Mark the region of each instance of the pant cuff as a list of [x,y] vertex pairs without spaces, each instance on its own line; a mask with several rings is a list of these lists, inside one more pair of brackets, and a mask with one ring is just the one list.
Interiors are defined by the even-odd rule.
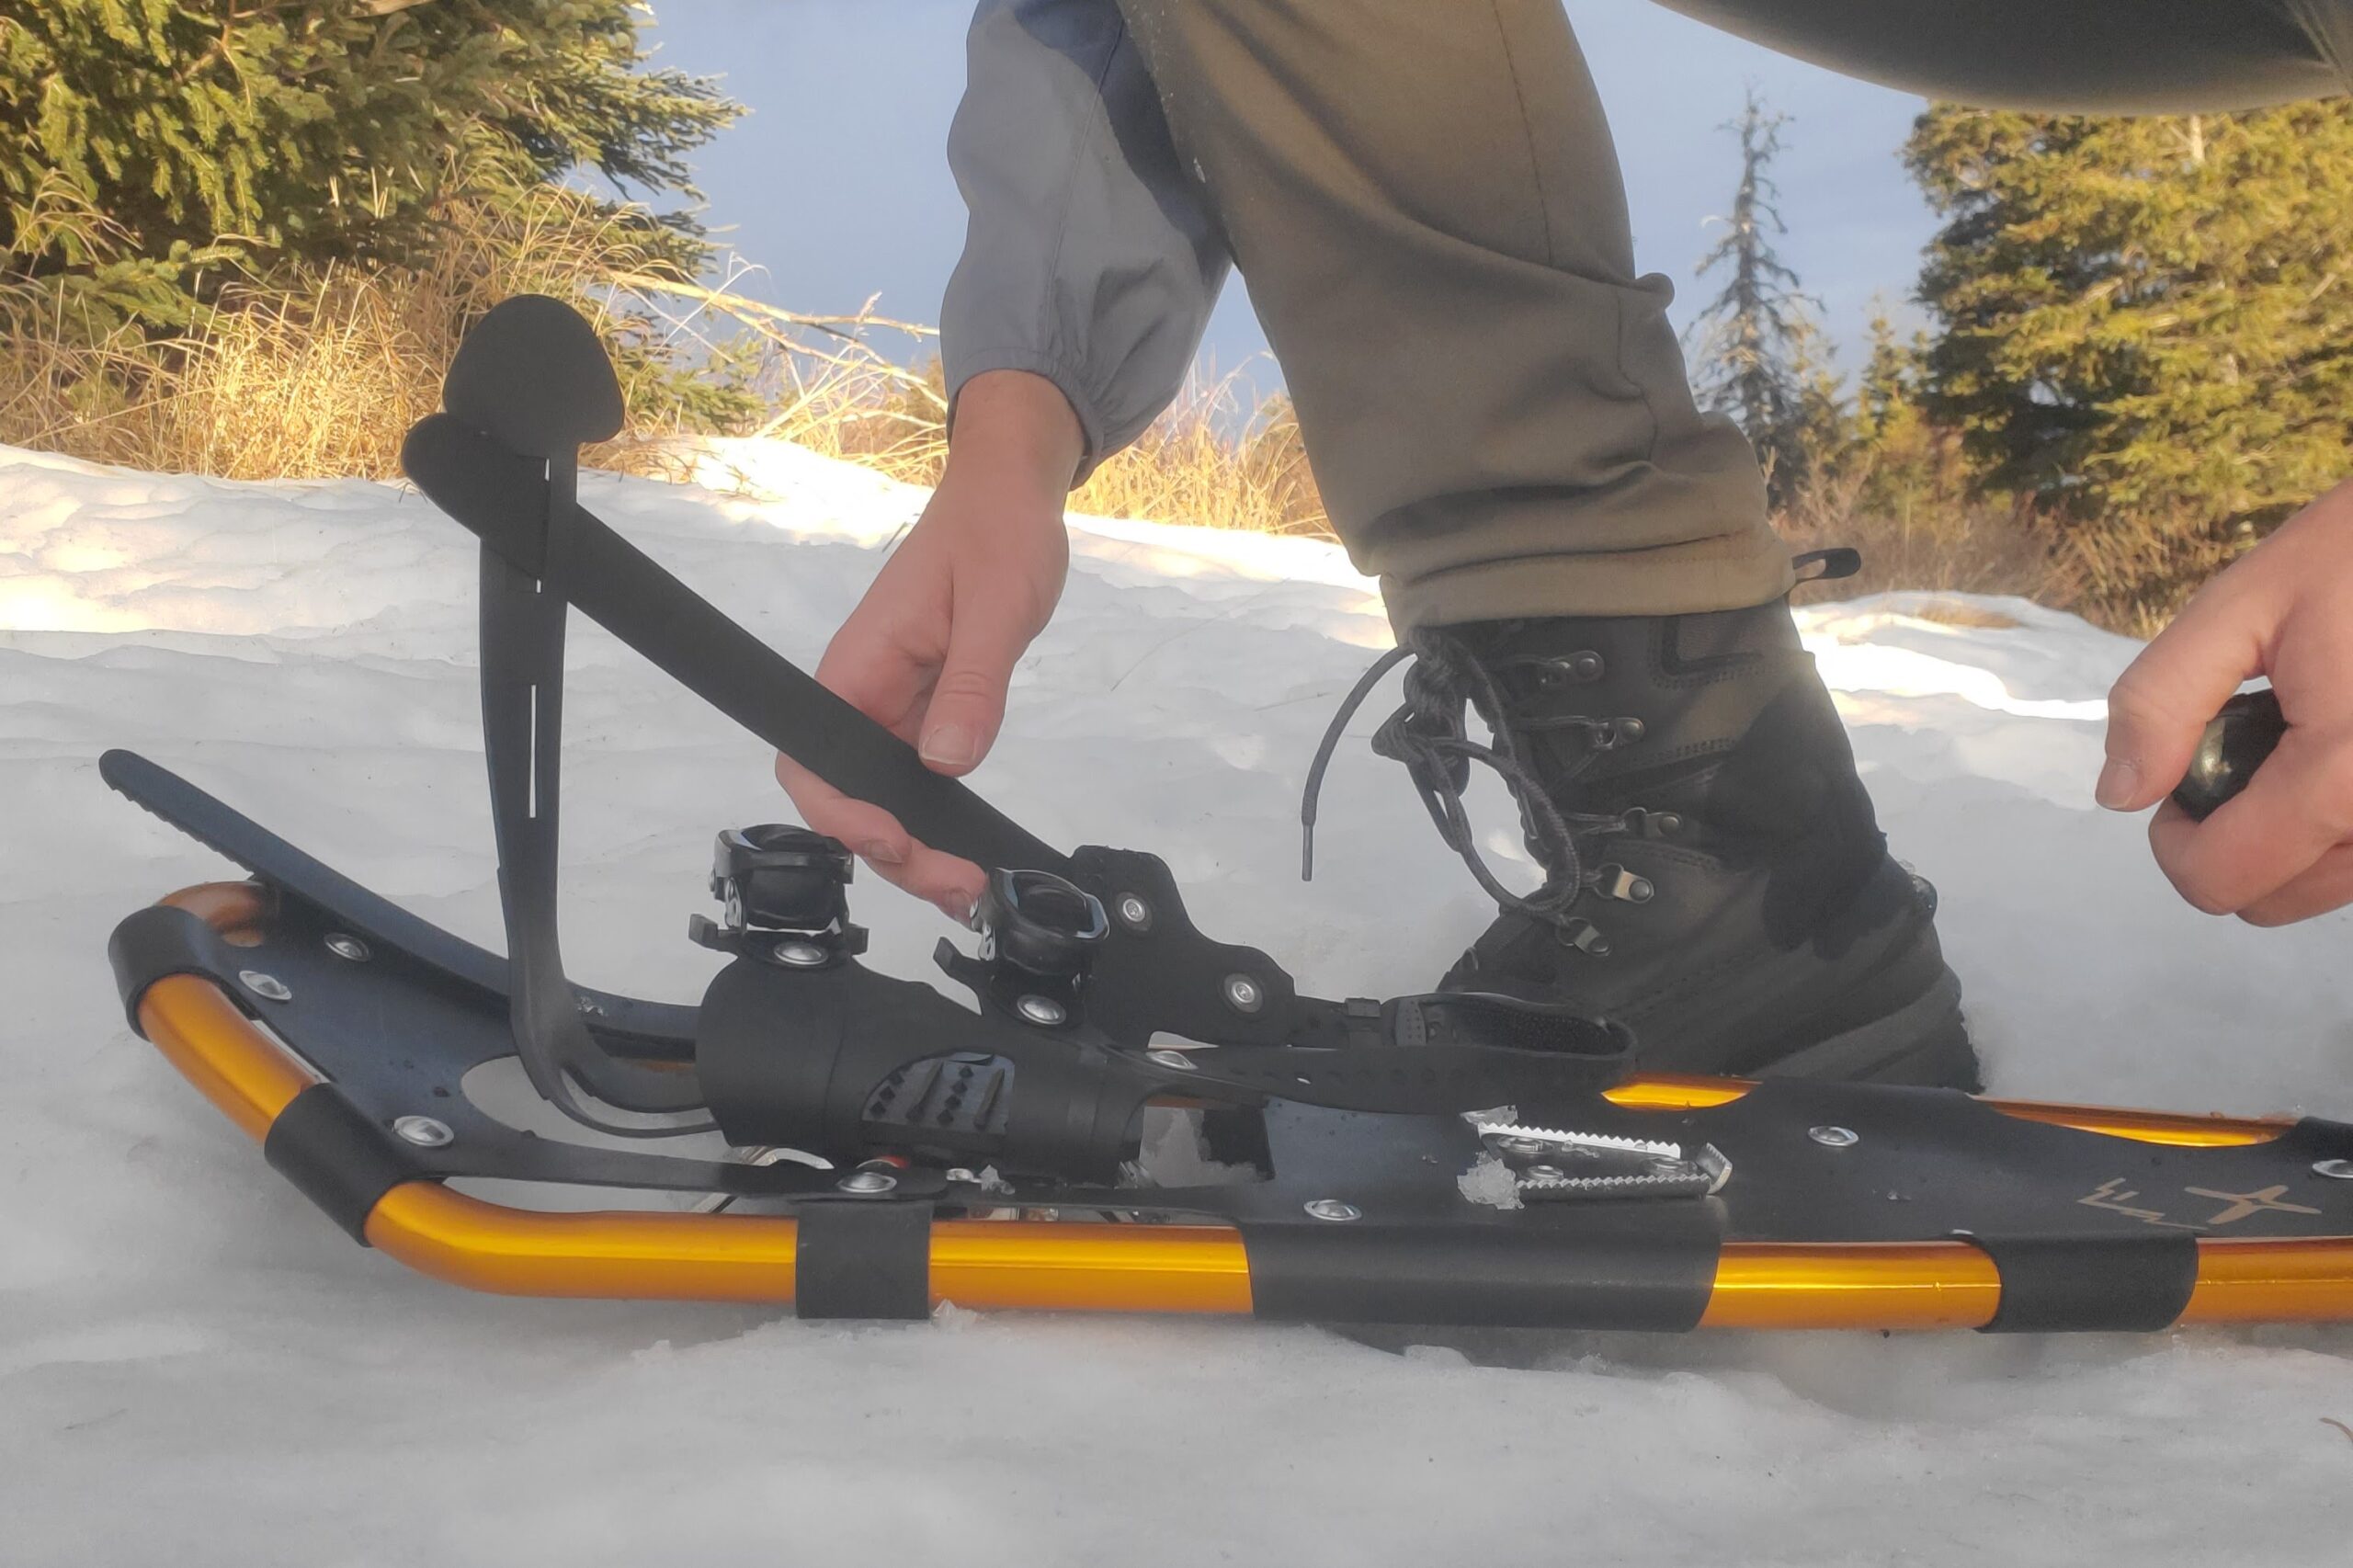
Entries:
[[1486,562],[1434,573],[1411,580],[1383,578],[1384,603],[1398,635],[1420,628],[1498,619],[1569,616],[1620,617],[1683,614],[1747,608],[1785,597],[1796,584],[1790,548],[1779,537],[1761,528],[1737,535],[1639,551],[1601,553],[1560,553]]

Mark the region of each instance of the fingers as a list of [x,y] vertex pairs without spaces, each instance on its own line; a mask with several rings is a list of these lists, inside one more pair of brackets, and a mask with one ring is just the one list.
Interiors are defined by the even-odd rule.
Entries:
[[2238,912],[2241,919],[2258,926],[2283,926],[2327,913],[2353,902],[2353,845],[2338,845],[2329,849],[2309,869],[2270,894]]
[[2116,682],[2108,700],[2107,759],[2094,792],[2100,806],[2123,812],[2142,811],[2162,800],[2184,777],[2207,722],[2244,681],[2263,669],[2265,645],[2279,622],[2279,610],[2266,589],[2234,585],[2227,574],[2193,599],[2174,622],[2149,643]]
[[2201,823],[2193,823],[2169,803],[2151,825],[2151,843],[2160,865],[2185,899],[2207,913],[2245,915],[2261,924],[2280,924],[2334,906],[2341,898],[2305,907],[2337,885],[2334,869],[2324,870],[2324,861],[2353,836],[2353,728],[2292,726],[2241,793]]
[[969,772],[986,756],[1001,727],[1012,673],[1035,631],[1002,605],[959,605],[951,624],[950,640],[921,718],[918,751],[924,762],[935,771],[956,777]]
[[843,794],[788,757],[777,757],[776,775],[809,826],[848,846],[883,879],[938,907],[959,923],[967,919],[983,889],[984,875],[977,865],[915,842],[888,811]]

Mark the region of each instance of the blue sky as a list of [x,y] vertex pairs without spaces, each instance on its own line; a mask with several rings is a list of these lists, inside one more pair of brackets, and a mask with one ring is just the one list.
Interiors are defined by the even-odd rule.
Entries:
[[[729,93],[754,111],[698,156],[695,172],[710,202],[705,219],[765,275],[746,287],[776,304],[809,312],[846,312],[878,293],[882,312],[932,323],[961,243],[964,212],[944,164],[945,133],[962,86],[962,38],[972,0],[657,0],[649,40],[663,64],[724,76]],[[1793,119],[1777,174],[1790,230],[1783,252],[1823,303],[1845,370],[1856,369],[1874,296],[1884,296],[1905,322],[1918,319],[1906,301],[1932,220],[1896,157],[1921,99],[1840,78],[1634,0],[1567,0],[1610,115],[1629,183],[1639,266],[1675,279],[1682,324],[1709,292],[1691,271],[1711,237],[1702,222],[1727,204],[1735,175],[1733,141],[1717,128],[1736,112],[1748,82]],[[1204,351],[1221,369],[1237,367],[1266,346],[1239,287],[1222,302]]]

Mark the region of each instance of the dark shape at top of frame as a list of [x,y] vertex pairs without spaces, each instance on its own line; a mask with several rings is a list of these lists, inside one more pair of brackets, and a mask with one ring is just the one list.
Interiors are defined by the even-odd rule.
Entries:
[[443,403],[448,412],[514,452],[544,459],[571,458],[581,445],[610,438],[622,429],[626,415],[622,392],[608,357],[589,324],[567,304],[544,295],[519,295],[494,306],[466,335],[444,381]]

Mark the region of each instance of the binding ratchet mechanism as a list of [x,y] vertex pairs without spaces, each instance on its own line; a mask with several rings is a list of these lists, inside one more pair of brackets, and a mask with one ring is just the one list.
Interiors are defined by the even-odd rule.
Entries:
[[1731,1163],[1714,1145],[1704,1143],[1688,1156],[1680,1144],[1603,1134],[1525,1127],[1495,1120],[1474,1123],[1483,1143],[1510,1169],[1522,1201],[1701,1198],[1720,1193],[1732,1176]]
[[715,844],[710,892],[723,905],[720,923],[699,914],[689,917],[688,938],[702,946],[739,956],[761,956],[791,968],[815,968],[866,950],[868,932],[847,921],[847,886],[854,878],[855,858],[840,842],[805,828],[782,824],[722,831]]

